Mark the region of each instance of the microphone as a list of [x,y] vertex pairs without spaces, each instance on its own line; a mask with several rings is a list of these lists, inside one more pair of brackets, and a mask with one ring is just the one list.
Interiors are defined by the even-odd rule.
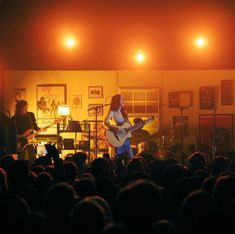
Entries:
[[110,106],[112,104],[110,103],[108,104],[104,104],[103,107],[106,106]]
[[112,105],[110,103],[108,104],[104,104],[93,106],[86,110],[88,111],[93,110],[97,110],[106,106]]
[[93,106],[88,109],[86,110],[88,111],[92,110],[96,110],[102,107],[100,106]]

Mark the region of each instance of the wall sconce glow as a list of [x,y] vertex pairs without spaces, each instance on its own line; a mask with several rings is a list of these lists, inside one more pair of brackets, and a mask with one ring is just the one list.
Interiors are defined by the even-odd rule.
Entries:
[[142,50],[138,50],[135,57],[136,61],[140,64],[144,63],[145,59],[146,59],[146,57]]
[[194,44],[199,48],[203,48],[204,47],[207,45],[207,41],[204,37],[200,36],[198,37],[194,40]]
[[63,44],[65,48],[72,49],[77,45],[77,41],[73,36],[69,36],[67,37],[63,40]]
[[70,107],[67,105],[58,105],[57,114],[59,116],[70,116]]

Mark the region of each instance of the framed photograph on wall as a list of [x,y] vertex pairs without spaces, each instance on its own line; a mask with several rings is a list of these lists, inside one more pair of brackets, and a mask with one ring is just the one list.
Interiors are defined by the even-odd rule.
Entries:
[[188,91],[185,91],[181,92],[172,92],[168,93],[169,105],[170,108],[188,107],[190,107],[192,106],[192,92]]
[[[57,116],[57,111],[58,105],[62,105],[66,104],[66,91],[67,93],[66,87],[67,89],[66,84],[44,84],[40,85],[37,85],[37,118],[38,124],[40,127],[44,127],[49,125],[53,123],[56,119],[61,117]],[[56,134],[56,125],[53,125],[53,126],[49,128],[45,134]]]
[[211,87],[210,86],[206,87],[200,87],[199,92],[199,97],[200,109],[213,109],[216,104],[215,93],[215,87]]
[[15,90],[15,100],[16,102],[20,100],[26,100],[26,88],[18,88],[16,89]]
[[212,143],[213,135],[214,133],[214,138],[216,149],[217,154],[225,153],[232,149],[233,147],[233,115],[231,114],[218,114],[212,115],[200,115],[199,117],[200,143],[208,145],[211,150],[212,148]]
[[88,89],[88,98],[97,98],[95,99],[99,98],[103,98],[103,86],[89,86]]
[[233,105],[234,103],[234,92],[233,81],[232,79],[230,80],[221,80],[221,105]]
[[97,116],[102,116],[103,114],[103,104],[89,104],[88,107],[88,115],[91,116],[95,116],[97,113]]

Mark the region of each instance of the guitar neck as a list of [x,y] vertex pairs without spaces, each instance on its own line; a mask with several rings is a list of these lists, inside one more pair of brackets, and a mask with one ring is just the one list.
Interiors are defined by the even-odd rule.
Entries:
[[137,123],[132,126],[131,126],[125,130],[127,130],[127,131],[131,132],[140,128],[149,123],[153,121],[154,119],[155,118],[151,117],[146,120],[142,122]]
[[34,132],[34,134],[37,134],[41,132],[42,131],[46,130],[50,127],[57,123],[57,122],[61,122],[60,121],[59,119],[58,121],[56,121],[47,126],[40,129]]
[[126,129],[127,131],[131,132],[135,130],[140,128],[146,124],[144,123],[138,123]]

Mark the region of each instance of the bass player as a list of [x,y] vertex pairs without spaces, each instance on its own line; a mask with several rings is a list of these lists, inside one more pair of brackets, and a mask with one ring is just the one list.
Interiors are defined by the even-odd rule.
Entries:
[[33,165],[34,163],[36,158],[35,153],[35,149],[33,145],[31,144],[26,144],[28,140],[35,137],[34,133],[29,131],[34,131],[34,130],[38,132],[42,131],[46,131],[42,128],[39,128],[36,122],[36,119],[34,113],[30,112],[28,112],[28,104],[26,100],[20,100],[16,102],[15,110],[15,114],[12,118],[15,122],[16,127],[18,136],[17,135],[18,141],[24,142],[25,140],[25,146],[22,151],[18,151],[18,159],[28,161],[29,165]]

